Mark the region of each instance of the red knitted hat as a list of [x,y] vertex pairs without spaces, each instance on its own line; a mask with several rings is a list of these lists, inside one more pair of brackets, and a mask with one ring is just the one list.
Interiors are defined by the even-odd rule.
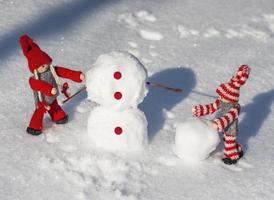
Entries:
[[51,57],[48,54],[41,50],[39,46],[27,35],[24,35],[20,37],[20,43],[23,53],[27,59],[28,61],[28,65],[31,72],[33,73],[35,69],[36,69],[42,65],[51,63],[52,61]]
[[239,101],[239,97],[240,87],[245,84],[245,83],[248,78],[250,73],[250,69],[249,66],[245,65],[241,65],[235,74],[231,79],[229,83],[224,83],[219,86],[216,91],[219,96],[231,102],[237,102]]

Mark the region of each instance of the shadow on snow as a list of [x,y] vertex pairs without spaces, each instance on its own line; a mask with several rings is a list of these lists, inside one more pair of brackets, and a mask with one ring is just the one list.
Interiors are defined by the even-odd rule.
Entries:
[[176,93],[162,89],[158,88],[151,88],[147,96],[144,100],[142,104],[140,104],[139,108],[144,111],[148,122],[148,130],[149,140],[151,141],[159,130],[162,128],[165,120],[165,117],[163,111],[165,110],[169,111],[177,104],[187,97],[195,86],[196,84],[196,80],[194,72],[189,68],[183,68],[185,67],[180,68],[176,67],[178,68],[173,68],[165,70],[155,74],[149,78],[150,82],[165,84],[169,86],[183,89],[183,92],[179,93]]
[[15,29],[2,36],[0,40],[0,61],[8,57],[15,49],[19,48],[19,39],[20,35],[25,34],[30,34],[30,36],[36,39],[45,36],[58,32],[63,32],[67,29],[71,28],[71,27],[85,16],[91,13],[107,2],[111,2],[113,3],[119,0],[112,1],[108,0],[82,0],[80,1],[75,1],[71,3],[63,3],[57,7],[50,10],[50,11],[39,18],[35,18],[32,22],[27,24],[23,24]]
[[267,119],[271,112],[271,107],[274,101],[274,89],[271,90],[257,95],[251,100],[253,101],[242,108],[242,113],[244,113],[244,116],[239,125],[239,133],[238,137],[241,144],[242,143],[245,149],[248,149],[248,142],[251,137],[254,137],[259,134],[261,128],[265,120]]

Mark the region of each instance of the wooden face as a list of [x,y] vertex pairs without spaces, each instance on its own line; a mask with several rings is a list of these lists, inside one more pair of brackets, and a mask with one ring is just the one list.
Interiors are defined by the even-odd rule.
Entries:
[[41,65],[41,66],[37,68],[37,72],[40,73],[42,73],[48,70],[50,66],[50,64],[43,64],[45,65]]

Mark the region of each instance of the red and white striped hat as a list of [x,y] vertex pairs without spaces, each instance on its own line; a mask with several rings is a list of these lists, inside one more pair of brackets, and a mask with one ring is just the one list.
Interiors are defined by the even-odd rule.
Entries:
[[250,72],[250,67],[246,65],[241,65],[235,74],[231,79],[229,83],[224,83],[219,86],[216,91],[218,95],[222,98],[231,102],[237,102],[239,101],[239,97],[240,87],[245,84],[245,83],[249,76]]

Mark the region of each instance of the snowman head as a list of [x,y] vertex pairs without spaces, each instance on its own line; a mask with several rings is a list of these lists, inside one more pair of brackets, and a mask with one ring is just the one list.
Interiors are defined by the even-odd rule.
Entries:
[[147,85],[146,86],[147,78],[147,72],[145,68],[141,62],[136,57],[129,53],[125,52],[111,52],[111,53],[102,55],[98,58],[92,67],[87,74],[87,85],[88,99],[89,99],[103,106],[108,107],[115,110],[121,110],[131,108],[136,108],[140,102],[141,103],[148,92]]

